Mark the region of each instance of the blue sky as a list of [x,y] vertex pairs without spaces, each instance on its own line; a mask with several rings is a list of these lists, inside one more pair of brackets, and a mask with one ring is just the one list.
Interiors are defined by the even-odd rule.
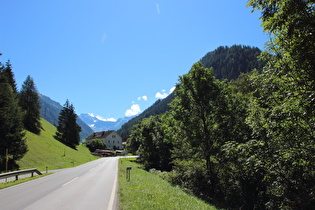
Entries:
[[259,13],[251,13],[251,8],[246,7],[247,1],[223,0],[219,1],[205,0],[153,0],[91,0],[57,0],[51,1],[27,0],[1,0],[1,14],[0,52],[4,55],[0,57],[2,63],[10,59],[13,67],[13,71],[19,88],[29,74],[34,80],[38,91],[63,105],[67,99],[73,103],[77,114],[84,113],[93,113],[100,116],[104,119],[116,119],[129,115],[133,115],[143,111],[158,99],[167,96],[178,81],[179,76],[187,73],[193,64],[201,59],[206,53],[214,50],[220,46],[229,46],[237,44],[256,46],[263,50],[267,37],[260,26]]

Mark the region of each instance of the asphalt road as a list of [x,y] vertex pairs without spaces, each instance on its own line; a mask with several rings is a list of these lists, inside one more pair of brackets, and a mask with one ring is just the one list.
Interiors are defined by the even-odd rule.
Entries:
[[56,209],[60,210],[69,209],[85,209],[94,210],[103,209],[108,210],[117,209],[117,200],[116,196],[117,186],[117,171],[118,157],[111,157],[109,158],[103,158],[72,168],[61,170],[53,174],[14,186],[0,190],[0,209],[14,210],[21,209],[35,210],[42,209]]

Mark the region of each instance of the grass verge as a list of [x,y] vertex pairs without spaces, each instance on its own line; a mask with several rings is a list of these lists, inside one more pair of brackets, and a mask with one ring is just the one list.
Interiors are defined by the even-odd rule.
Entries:
[[[140,165],[134,162],[135,158],[121,158],[119,161],[119,170],[118,174],[119,178],[119,183],[118,194],[120,203],[119,206],[121,210],[128,209],[175,209],[206,209],[215,210],[216,208],[193,196],[189,195],[181,190],[179,187],[175,187],[166,181],[157,176],[142,169]],[[132,167],[130,174],[130,182],[126,178],[126,167]]]

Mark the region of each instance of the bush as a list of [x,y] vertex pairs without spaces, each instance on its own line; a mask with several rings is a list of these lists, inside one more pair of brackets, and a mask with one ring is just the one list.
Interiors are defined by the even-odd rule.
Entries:
[[106,144],[102,141],[99,139],[95,139],[93,140],[89,143],[86,144],[87,148],[92,152],[93,152],[97,149],[104,149],[106,148]]

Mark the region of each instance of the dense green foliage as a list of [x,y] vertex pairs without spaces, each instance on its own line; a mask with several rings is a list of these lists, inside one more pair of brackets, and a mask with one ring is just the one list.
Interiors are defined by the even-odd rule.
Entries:
[[133,153],[137,152],[140,156],[139,159],[147,170],[153,168],[160,170],[170,170],[172,166],[171,159],[171,151],[172,145],[170,142],[166,142],[165,134],[163,130],[162,120],[160,116],[151,116],[143,120],[137,125],[134,128],[131,137],[130,142],[133,144],[128,145],[129,151]]
[[106,149],[106,145],[102,140],[98,139],[95,139],[91,140],[87,145],[86,143],[86,147],[91,151],[89,152],[93,152],[97,149]]
[[41,125],[40,120],[41,119],[40,110],[41,106],[39,100],[39,95],[34,82],[32,78],[28,75],[26,79],[22,85],[21,91],[19,93],[19,104],[22,109],[24,118],[23,121],[25,129],[36,134],[40,134],[41,129]]
[[81,130],[81,127],[77,124],[76,119],[77,121],[77,116],[74,110],[74,106],[67,100],[63,108],[60,113],[58,120],[57,132],[56,133],[55,138],[59,141],[70,147],[75,148],[80,142],[80,138],[79,134]]
[[[175,92],[176,97],[171,104],[172,109],[158,118],[159,130],[151,117],[150,124],[141,122],[133,131],[133,135],[128,143],[135,151],[137,144],[141,162],[148,165],[165,154],[159,152],[155,145],[146,146],[151,138],[140,138],[142,130],[150,130],[150,137],[162,134],[165,138],[161,141],[170,143],[171,159],[172,171],[163,176],[174,184],[178,185],[202,198],[223,208],[236,209],[313,209],[315,205],[315,149],[314,145],[315,135],[314,131],[315,119],[315,72],[314,58],[315,52],[314,37],[315,23],[315,1],[251,0],[248,5],[261,11],[264,30],[270,34],[271,40],[267,46],[267,52],[262,53],[261,58],[267,61],[263,69],[238,71],[246,67],[237,63],[227,65],[228,71],[222,71],[222,75],[232,75],[229,70],[243,72],[238,78],[230,82],[221,81],[214,77],[215,71],[204,67],[199,63],[194,64],[189,73],[184,75],[180,79]],[[225,66],[228,61],[222,57],[214,62]]]
[[[0,62],[0,171],[10,170],[19,168],[16,161],[22,158],[27,151],[27,146],[25,143],[25,135],[23,125],[23,118],[20,106],[18,104],[18,99],[14,77],[13,73],[11,70],[11,66],[8,61],[5,67]],[[5,154],[8,153],[8,156]]]
[[221,80],[226,79],[230,80],[237,79],[240,74],[248,72],[255,68],[260,71],[261,71],[266,62],[258,59],[258,55],[259,56],[261,52],[260,48],[247,46],[238,45],[234,45],[230,47],[224,46],[220,46],[215,50],[206,54],[201,60],[204,67],[209,68],[214,68],[214,74],[215,78]]

